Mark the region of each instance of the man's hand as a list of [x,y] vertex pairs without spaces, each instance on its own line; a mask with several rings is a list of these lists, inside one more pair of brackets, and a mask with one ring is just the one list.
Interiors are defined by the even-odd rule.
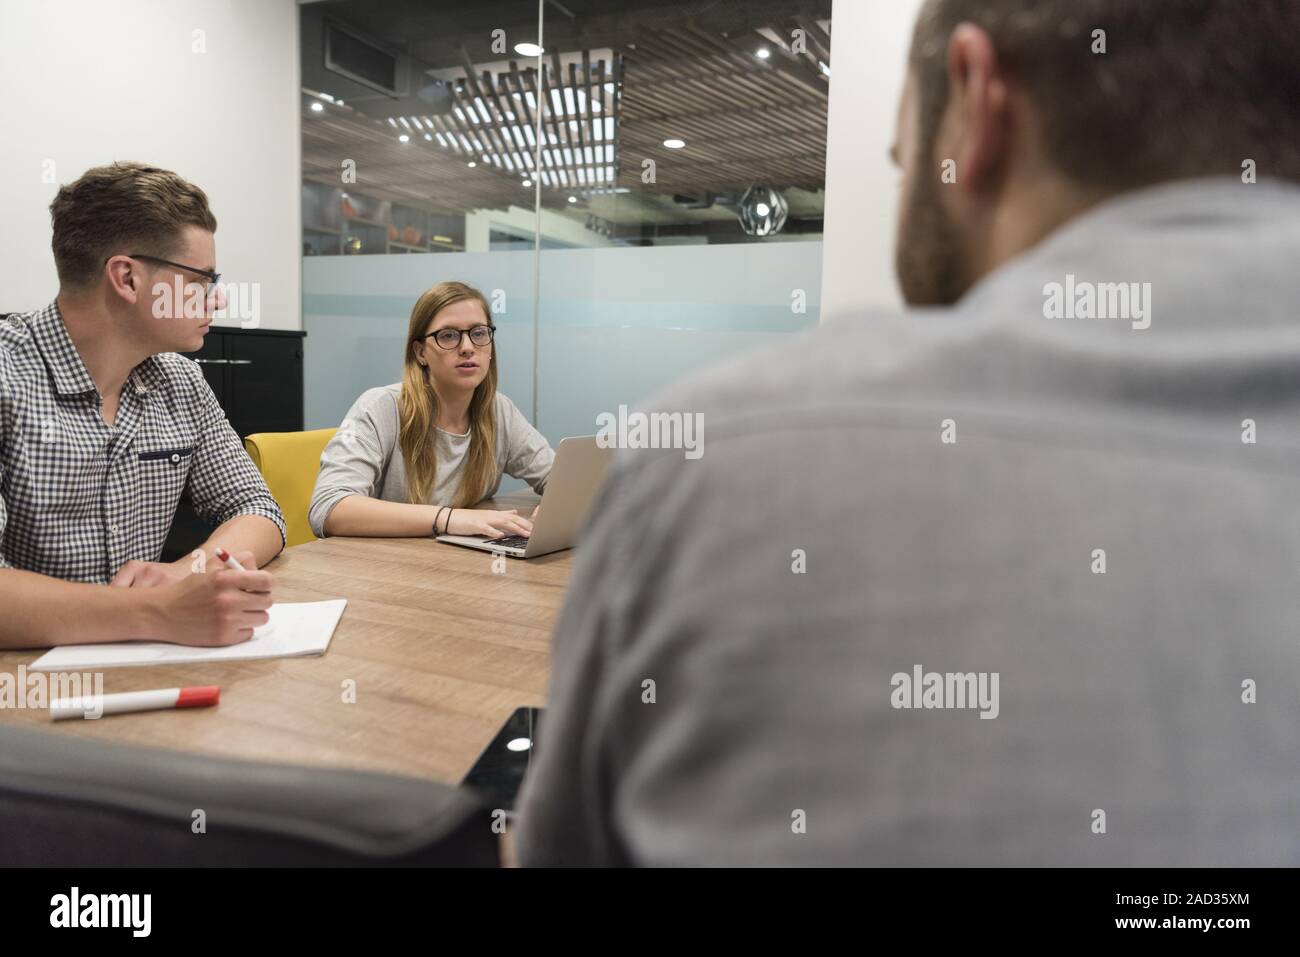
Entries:
[[192,646],[222,646],[235,644],[250,639],[255,628],[267,623],[274,582],[273,576],[267,571],[233,571],[213,560],[205,574],[189,574],[179,581],[159,586],[149,599],[151,624],[148,637]]
[[[181,581],[194,572],[198,559],[192,555],[187,555],[172,563],[161,563],[132,560],[122,566],[110,582],[111,586],[134,587],[157,587]],[[212,554],[205,551],[201,568],[206,572],[214,572],[225,566]],[[256,560],[252,551],[243,551],[233,554],[237,561],[246,568],[256,568]]]

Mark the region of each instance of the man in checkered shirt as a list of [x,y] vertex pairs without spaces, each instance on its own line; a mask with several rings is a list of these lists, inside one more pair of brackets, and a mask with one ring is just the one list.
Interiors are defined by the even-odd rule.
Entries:
[[[41,310],[0,319],[0,647],[41,647],[59,644],[148,639],[199,645],[231,644],[247,639],[267,618],[273,582],[269,572],[257,571],[284,548],[284,518],[195,363],[175,353],[197,351],[222,300],[215,264],[215,220],[203,191],[170,172],[135,163],[89,169],[78,181],[61,188],[51,206],[54,256],[60,283],[57,299]],[[170,565],[157,562],[181,495],[187,490],[199,515],[217,527],[202,551]],[[233,571],[212,557],[223,546],[249,570]]]

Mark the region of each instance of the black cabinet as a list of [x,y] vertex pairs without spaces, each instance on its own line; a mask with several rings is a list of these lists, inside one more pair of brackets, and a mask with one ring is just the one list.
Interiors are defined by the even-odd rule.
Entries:
[[[208,383],[235,431],[242,438],[254,433],[267,432],[301,431],[304,427],[303,394],[303,333],[272,330],[250,330],[213,326],[200,350],[187,356],[198,362]],[[162,561],[172,561],[200,546],[213,529],[197,516],[187,498],[183,497],[163,550]]]
[[206,338],[203,348],[190,356],[202,367],[204,375],[236,432],[241,438],[260,432],[302,431],[303,427],[303,333],[230,329],[213,327]]

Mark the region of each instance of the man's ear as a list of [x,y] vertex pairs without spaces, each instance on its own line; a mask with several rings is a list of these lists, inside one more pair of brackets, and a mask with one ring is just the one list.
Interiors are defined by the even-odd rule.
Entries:
[[138,263],[126,256],[112,256],[105,266],[110,289],[127,303],[134,305],[143,294],[145,277]]
[[952,125],[945,154],[956,161],[956,181],[958,186],[968,191],[980,191],[987,187],[1005,164],[1009,140],[1008,90],[1005,75],[990,37],[983,29],[964,22],[954,29],[947,48],[947,65],[949,81],[949,109]]

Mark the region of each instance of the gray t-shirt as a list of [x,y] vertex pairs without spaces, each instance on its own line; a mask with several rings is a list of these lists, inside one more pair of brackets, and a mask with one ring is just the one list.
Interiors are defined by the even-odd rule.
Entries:
[[[698,461],[671,450],[621,451],[577,549],[571,586],[555,630],[552,688],[520,804],[517,850],[521,864],[712,864],[1293,866],[1300,861],[1300,741],[1295,700],[1300,683],[1300,508],[1300,187],[1227,178],[1132,192],[1083,214],[983,281],[954,309],[849,318],[696,377],[645,407],[701,412],[709,438]],[[1085,283],[1144,283],[1150,318],[1051,318],[1050,284],[1073,287],[1077,306]],[[996,710],[966,706],[947,674],[999,676]]]
[[[396,384],[366,390],[353,405],[338,430],[325,449],[307,518],[316,537],[325,537],[324,524],[333,507],[346,496],[359,495],[394,502],[408,502],[408,493],[403,456],[398,445],[399,427],[397,400],[401,386]],[[523,480],[539,493],[543,491],[554,460],[554,453],[545,439],[502,392],[495,393],[497,431],[496,454],[497,474],[483,497],[493,496],[504,473]],[[457,434],[435,429],[438,446],[436,483],[426,504],[451,504],[459,487],[464,461],[469,452],[471,433]]]

